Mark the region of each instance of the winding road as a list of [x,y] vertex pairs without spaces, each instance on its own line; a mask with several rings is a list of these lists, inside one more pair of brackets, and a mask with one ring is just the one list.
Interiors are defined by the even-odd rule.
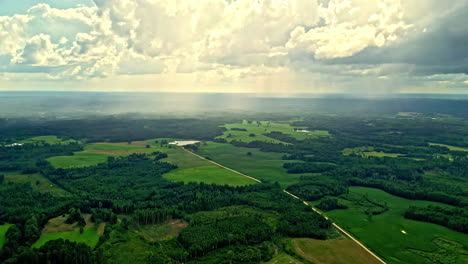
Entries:
[[[317,213],[322,216],[327,220],[331,222],[333,226],[346,236],[348,237],[356,243],[376,259],[381,263],[384,264],[388,264],[369,249],[350,234],[333,222],[322,212],[316,208],[312,206],[307,202],[295,195],[285,190],[283,190],[284,192],[294,198],[302,201],[305,205],[309,206]],[[248,178],[260,183],[262,183],[260,180],[242,173],[233,169],[227,167],[199,155],[182,147],[183,150],[201,159],[203,159],[211,163],[220,167],[231,171],[240,175]]]

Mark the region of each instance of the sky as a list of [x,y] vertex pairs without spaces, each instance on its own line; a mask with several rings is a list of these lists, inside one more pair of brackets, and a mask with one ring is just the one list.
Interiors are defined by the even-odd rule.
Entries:
[[286,94],[329,93],[389,94],[396,93],[468,93],[468,0],[331,0],[61,0],[0,0],[0,90],[10,91],[31,90],[76,91],[215,92],[226,93],[237,92]]

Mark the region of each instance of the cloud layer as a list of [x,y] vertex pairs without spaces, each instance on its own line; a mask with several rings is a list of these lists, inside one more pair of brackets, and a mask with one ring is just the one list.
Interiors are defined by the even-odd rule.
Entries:
[[80,5],[66,9],[59,9],[44,3],[33,5],[24,13],[0,17],[0,90],[5,85],[20,82],[32,83],[57,81],[73,83],[76,88],[91,84],[112,90],[113,84],[127,82],[129,89],[167,90],[170,86],[186,90],[208,87],[229,87],[252,92],[290,89],[304,92],[365,91],[379,87],[385,92],[400,91],[410,88],[440,89],[440,83],[433,82],[434,76],[447,76],[447,88],[466,88],[468,68],[468,35],[466,11],[468,7],[466,0],[455,0],[449,9],[434,0],[401,1],[397,0],[257,0],[205,0],[195,1],[173,0],[95,0],[93,5]]

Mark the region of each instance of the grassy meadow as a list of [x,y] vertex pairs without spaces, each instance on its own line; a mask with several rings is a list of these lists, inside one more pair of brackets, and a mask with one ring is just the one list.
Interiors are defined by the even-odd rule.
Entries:
[[387,153],[380,151],[381,152],[374,151],[374,147],[358,147],[354,148],[346,148],[342,151],[343,155],[350,155],[352,154],[367,158],[368,157],[393,157],[393,158],[397,157],[401,157],[405,156],[404,154],[396,153]]
[[[364,244],[372,249],[376,253],[381,256],[389,263],[411,263],[415,264],[422,263],[434,263],[422,256],[427,256],[430,252],[432,259],[439,258],[445,261],[435,263],[467,263],[468,257],[466,249],[468,246],[468,238],[466,235],[435,224],[405,219],[403,215],[406,209],[411,205],[420,206],[434,205],[447,206],[433,202],[410,200],[391,195],[383,191],[377,189],[361,187],[350,187],[350,194],[354,197],[361,195],[363,199],[367,199],[388,206],[388,210],[379,215],[369,216],[364,213],[365,207],[361,206],[355,199],[348,200],[340,198],[340,201],[349,207],[346,209],[335,210],[325,213],[339,225],[352,233],[359,240]],[[445,254],[437,247],[437,242],[439,238],[459,243],[465,247],[464,253],[455,247],[451,248],[445,250]],[[446,253],[452,256],[452,260],[446,258]],[[346,195],[342,198],[347,198]]]
[[83,233],[80,233],[80,230],[78,229],[71,231],[55,233],[44,234],[31,246],[34,248],[39,248],[43,245],[49,241],[59,239],[63,239],[79,243],[83,243],[93,248],[97,245],[100,236],[97,232],[98,227],[85,227]]
[[454,146],[443,144],[433,143],[429,143],[429,145],[437,146],[446,147],[451,151],[459,151],[468,152],[468,148],[466,148]]
[[67,169],[70,168],[77,168],[90,166],[94,166],[101,163],[105,163],[110,155],[98,153],[86,152],[76,152],[71,156],[57,156],[46,159],[55,168]]
[[[282,153],[263,152],[258,149],[237,147],[232,145],[223,143],[207,142],[207,144],[200,147],[196,153],[202,156],[208,157],[214,161],[245,174],[261,180],[267,180],[273,182],[279,182],[282,186],[286,186],[297,183],[302,174],[288,174],[285,168],[283,168],[283,164],[287,162],[294,162],[289,160],[288,161],[282,160]],[[252,155],[246,155],[249,151]]]
[[9,174],[5,176],[6,182],[18,183],[22,184],[29,183],[32,189],[44,193],[49,193],[55,196],[63,197],[71,195],[69,193],[53,183],[41,174],[21,174]]
[[[279,140],[271,138],[264,135],[273,132],[280,132],[284,134],[287,134],[299,140],[302,140],[310,138],[315,138],[323,136],[330,136],[329,131],[320,130],[305,132],[297,132],[293,129],[303,129],[305,128],[289,126],[289,124],[277,123],[266,121],[248,123],[246,120],[241,123],[227,124],[223,126],[227,129],[219,138],[223,138],[230,142],[231,141],[236,140],[246,142],[257,141],[255,140],[274,143],[278,143],[289,144]],[[235,129],[241,129],[247,131],[240,131]],[[251,136],[252,133],[256,136]]]
[[5,238],[6,234],[6,233],[8,230],[12,225],[13,224],[2,224],[4,225],[0,225],[0,249],[1,249],[6,241],[5,242],[6,236]]

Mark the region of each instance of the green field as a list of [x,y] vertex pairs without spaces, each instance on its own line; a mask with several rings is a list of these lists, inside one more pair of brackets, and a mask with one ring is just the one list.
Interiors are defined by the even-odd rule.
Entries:
[[107,263],[132,264],[143,263],[147,263],[149,257],[154,254],[156,248],[138,235],[134,230],[126,230],[122,231],[111,231],[109,238],[98,248],[103,250],[103,256],[107,259]]
[[[257,141],[255,140],[276,143],[281,143],[288,144],[286,143],[263,135],[272,132],[280,132],[284,134],[287,134],[299,140],[303,140],[309,138],[315,138],[323,136],[331,136],[327,131],[320,130],[305,132],[297,132],[293,129],[305,129],[300,127],[293,127],[288,124],[276,123],[271,122],[267,121],[261,121],[259,125],[255,120],[250,124],[246,121],[241,122],[243,123],[227,124],[223,126],[227,129],[219,138],[223,138],[230,142],[231,141],[236,140],[246,142]],[[231,130],[234,128],[245,129],[246,131]],[[250,134],[256,134],[253,138]]]
[[58,156],[52,157],[47,159],[53,167],[65,169],[70,168],[78,168],[82,167],[93,166],[101,163],[105,163],[110,155],[98,153],[86,152],[76,152],[71,156]]
[[368,157],[394,157],[392,158],[405,156],[404,154],[396,153],[387,153],[380,151],[381,152],[374,151],[374,147],[357,147],[355,148],[346,148],[342,151],[343,155],[350,155],[352,154],[360,156],[367,158]]
[[69,144],[78,141],[71,139],[67,140],[63,140],[59,138],[56,136],[37,136],[39,137],[35,137],[20,141],[20,143],[25,143],[36,144],[34,143],[43,144],[51,144],[49,145],[58,144]]
[[99,240],[99,236],[97,233],[97,227],[85,227],[83,232],[81,235],[79,229],[72,231],[56,233],[44,234],[31,246],[35,248],[39,248],[47,242],[53,240],[60,239],[60,238],[74,242],[83,243],[93,248],[96,246]]
[[267,264],[302,264],[304,263],[291,256],[286,254],[287,253],[280,253],[267,262],[264,263]]
[[21,174],[9,174],[5,176],[6,182],[19,183],[29,183],[33,190],[44,193],[49,193],[56,196],[63,197],[71,194],[62,189],[50,181],[45,177],[39,174]]
[[[438,252],[437,239],[442,238],[463,244],[465,248],[468,246],[468,236],[439,225],[429,223],[410,220],[403,217],[405,211],[410,205],[421,206],[434,205],[447,206],[433,202],[409,200],[391,195],[383,191],[377,189],[361,187],[350,187],[350,195],[357,196],[361,196],[373,201],[386,205],[389,209],[384,213],[370,217],[364,213],[364,208],[356,203],[343,199],[339,199],[342,203],[348,206],[348,209],[334,210],[326,213],[328,216],[339,225],[354,234],[360,241],[386,260],[389,263],[410,263],[414,264],[423,263],[425,264],[434,263],[421,256],[427,252]],[[436,262],[439,263],[468,263],[468,255],[463,255],[455,249],[450,253],[450,249],[445,251],[456,260],[451,261],[442,254],[436,253],[438,258],[443,258],[445,262]]]
[[[211,142],[207,142],[207,144],[200,147],[197,152],[199,155],[210,158],[214,161],[245,174],[261,180],[267,180],[273,182],[278,182],[284,186],[290,185],[296,183],[303,174],[288,174],[285,168],[283,168],[283,164],[287,162],[295,162],[288,160],[282,160],[283,153],[262,152],[258,149],[237,147],[227,144]],[[249,151],[252,155],[246,155]]]
[[302,238],[290,239],[291,246],[296,254],[313,263],[318,264],[359,264],[363,263],[370,264],[380,264],[380,262],[357,244],[348,238],[342,237],[337,238],[338,239],[321,240],[306,238]]
[[433,143],[429,143],[429,145],[433,146],[437,146],[446,147],[451,151],[461,151],[468,152],[468,148],[466,148],[454,146],[443,144]]
[[235,186],[239,186],[253,184],[257,183],[253,180],[238,174],[215,165],[206,165],[189,168],[179,168],[171,171],[171,172],[164,174],[165,178],[171,181],[177,182],[181,181],[185,183],[192,182],[214,184],[224,185],[225,184]]
[[8,230],[12,225],[13,224],[2,224],[4,225],[0,225],[0,249],[2,248],[5,242],[6,236],[5,238],[6,233]]
[[[168,145],[160,146],[156,141],[160,142],[161,138],[152,140],[128,143],[98,143],[86,145],[83,151],[74,153],[74,156],[59,156],[46,159],[56,168],[73,168],[91,166],[106,162],[109,156],[125,156],[134,153],[144,153],[148,154],[157,151],[163,152],[168,154],[168,158],[162,160],[176,165],[179,167],[163,176],[169,180],[177,182],[181,181],[186,183],[191,182],[201,182],[225,185],[224,184],[235,186],[254,184],[255,181],[238,174],[215,165],[205,160],[195,156],[183,150],[182,148]],[[149,149],[146,145],[150,145]]]

